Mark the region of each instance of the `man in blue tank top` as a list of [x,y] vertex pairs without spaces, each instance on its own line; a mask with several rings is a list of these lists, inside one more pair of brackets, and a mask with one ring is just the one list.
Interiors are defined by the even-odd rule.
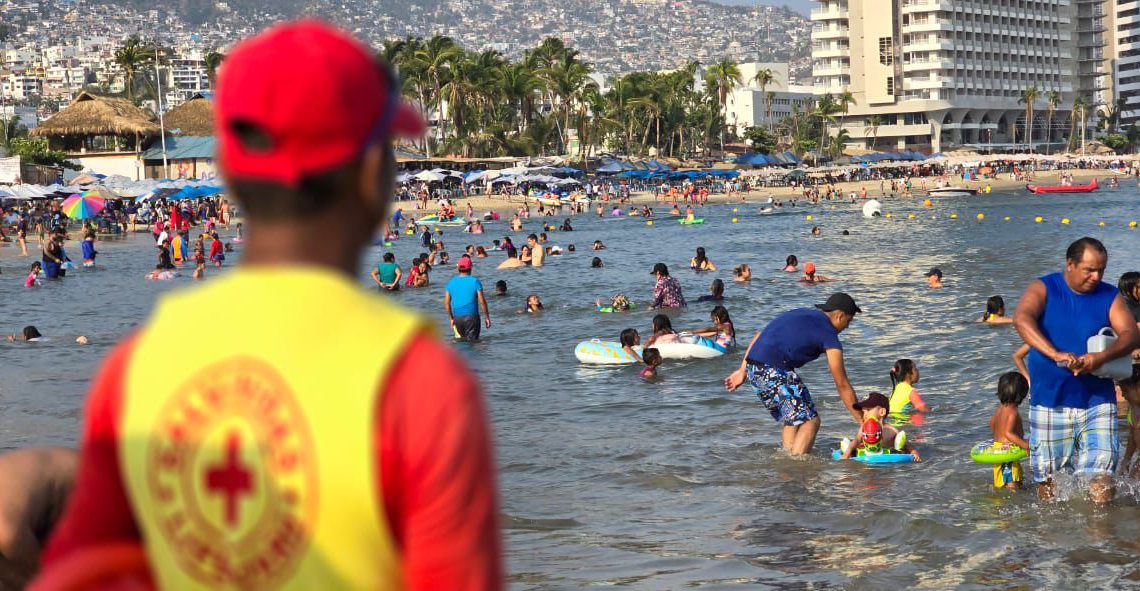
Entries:
[[862,422],[862,412],[855,409],[856,395],[846,375],[842,345],[838,336],[861,310],[847,293],[835,293],[822,305],[785,312],[772,320],[753,339],[739,369],[724,380],[726,390],[734,391],[747,380],[755,393],[774,419],[782,424],[782,448],[793,456],[810,453],[820,425],[820,419],[806,385],[801,380],[796,370],[822,355],[826,356],[839,395],[856,422]]
[[[1032,470],[1042,500],[1051,500],[1055,495],[1054,474],[1064,471],[1089,479],[1089,499],[1100,504],[1110,502],[1114,495],[1112,479],[1119,457],[1115,390],[1113,381],[1093,375],[1101,366],[1113,359],[1127,355],[1140,344],[1140,334],[1130,312],[1115,288],[1102,280],[1109,256],[1103,244],[1094,238],[1085,237],[1071,244],[1066,253],[1066,266],[1063,272],[1047,275],[1031,283],[1021,298],[1015,314],[1015,325],[1022,338],[1031,348],[1027,361],[1031,384],[1029,420]],[[1119,337],[1107,350],[1097,353],[1087,353],[1087,339],[1109,325]]]

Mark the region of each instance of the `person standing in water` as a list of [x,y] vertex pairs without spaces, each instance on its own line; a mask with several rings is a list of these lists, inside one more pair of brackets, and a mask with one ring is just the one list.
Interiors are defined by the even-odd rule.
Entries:
[[[1015,327],[1030,349],[1026,362],[1030,386],[1029,420],[1031,452],[1030,461],[1039,496],[1045,501],[1055,498],[1054,474],[1064,471],[1088,479],[1090,501],[1107,504],[1114,496],[1112,476],[1116,469],[1120,453],[1117,431],[1117,409],[1115,388],[1112,380],[1094,375],[1098,369],[1115,358],[1127,356],[1140,345],[1140,333],[1135,320],[1115,287],[1102,281],[1108,258],[1107,250],[1099,240],[1087,236],[1068,245],[1064,270],[1044,276],[1032,282],[1021,297],[1014,316]],[[1119,336],[1104,352],[1087,353],[1087,339],[1109,326]]]
[[773,418],[782,425],[782,448],[792,455],[803,455],[811,452],[821,422],[807,387],[795,370],[825,354],[840,398],[858,424],[862,422],[862,413],[854,407],[858,399],[846,375],[842,345],[838,336],[861,310],[847,293],[834,293],[824,304],[785,312],[775,318],[753,338],[739,368],[723,380],[727,391],[734,391],[747,381]]
[[[112,352],[94,380],[86,409],[76,487],[44,555],[44,588],[75,588],[81,580],[110,588],[215,589],[502,589],[503,579],[491,439],[478,380],[460,357],[432,334],[431,322],[359,286],[360,256],[386,217],[395,182],[394,140],[420,137],[427,126],[415,108],[403,102],[394,71],[358,40],[318,20],[279,24],[233,48],[219,77],[214,119],[222,175],[251,229],[238,267],[214,281],[163,295],[151,317]],[[146,558],[127,574],[94,557],[126,543]],[[208,310],[214,330],[186,330],[187,311]],[[171,334],[179,335],[179,363],[170,364]],[[67,568],[85,559],[87,569]]]

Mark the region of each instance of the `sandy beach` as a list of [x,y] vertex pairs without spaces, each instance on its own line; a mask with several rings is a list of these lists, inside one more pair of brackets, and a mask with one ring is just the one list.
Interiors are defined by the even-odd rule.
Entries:
[[[708,196],[710,204],[763,202],[770,197],[779,200],[798,198],[802,195],[802,187],[763,187],[732,196],[721,193]],[[492,211],[503,213],[513,212],[524,203],[524,197],[516,195],[506,196],[502,195],[480,196],[456,198],[457,209],[462,216],[469,202],[477,213]],[[1034,174],[1033,182],[1040,184],[1058,183],[1062,172],[1070,173],[1078,184],[1097,178],[1103,179],[1118,174],[1106,169],[1071,169],[1042,171]],[[972,181],[963,181],[959,178],[948,178],[948,184],[982,190],[988,184],[994,192],[1023,189],[1025,181],[1011,179],[1009,174],[1002,173],[998,178],[988,178]],[[879,181],[861,181],[843,182],[835,184],[843,194],[857,193],[865,187],[869,197],[884,197],[879,189]],[[935,187],[941,177],[918,177],[913,180],[916,190],[913,198],[924,197],[926,189]],[[631,203],[638,205],[660,205],[651,192],[636,192],[631,195]],[[423,210],[415,209],[415,202],[398,202],[392,207],[400,207],[414,215]],[[437,208],[430,201],[427,211],[435,212]]]

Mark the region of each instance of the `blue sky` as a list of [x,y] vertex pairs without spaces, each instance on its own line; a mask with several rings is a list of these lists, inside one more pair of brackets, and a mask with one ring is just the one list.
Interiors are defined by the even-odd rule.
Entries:
[[812,0],[710,0],[721,4],[742,6],[746,6],[760,4],[779,6],[787,5],[792,9],[804,15],[808,15],[812,4]]

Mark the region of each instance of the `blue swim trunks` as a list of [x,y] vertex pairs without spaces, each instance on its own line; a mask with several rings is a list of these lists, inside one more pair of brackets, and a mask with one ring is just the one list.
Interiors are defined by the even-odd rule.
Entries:
[[796,426],[807,422],[818,416],[809,392],[795,371],[791,369],[781,369],[748,363],[746,370],[747,379],[758,398],[770,412],[773,419],[787,426]]

